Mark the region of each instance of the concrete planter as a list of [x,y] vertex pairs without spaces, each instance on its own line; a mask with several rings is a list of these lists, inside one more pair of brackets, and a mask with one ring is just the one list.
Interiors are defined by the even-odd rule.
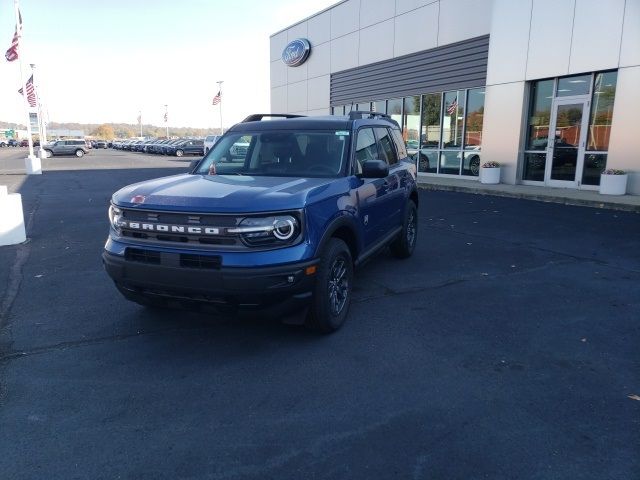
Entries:
[[480,170],[479,176],[481,184],[500,184],[500,167],[494,168],[481,167]]
[[624,195],[626,192],[626,188],[628,176],[627,174],[619,175],[611,175],[601,174],[600,184],[599,189],[599,194],[610,195]]
[[21,199],[21,195],[16,193],[12,194],[8,194],[8,190],[6,186],[0,186],[0,246],[8,245],[12,245],[24,242],[26,239],[22,205]]

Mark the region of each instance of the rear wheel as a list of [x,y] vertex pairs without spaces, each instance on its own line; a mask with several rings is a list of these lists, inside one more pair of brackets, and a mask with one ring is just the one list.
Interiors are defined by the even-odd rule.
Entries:
[[398,238],[390,245],[392,253],[398,258],[407,258],[411,256],[414,250],[417,238],[417,209],[415,203],[411,200],[409,200],[406,207],[405,215],[402,232]]
[[81,157],[84,155],[84,151],[80,149],[76,150],[75,153],[76,157],[80,158]]
[[312,305],[308,315],[306,323],[308,327],[323,333],[330,333],[339,329],[345,321],[350,305],[353,280],[353,263],[350,251],[344,241],[333,237],[327,244],[322,253],[318,270]]

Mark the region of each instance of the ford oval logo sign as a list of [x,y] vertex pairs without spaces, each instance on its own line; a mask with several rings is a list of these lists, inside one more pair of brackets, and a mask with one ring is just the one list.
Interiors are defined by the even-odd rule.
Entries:
[[282,54],[282,60],[287,66],[294,67],[300,66],[306,61],[310,54],[311,46],[308,40],[300,38],[302,39],[296,39],[290,42],[285,48]]

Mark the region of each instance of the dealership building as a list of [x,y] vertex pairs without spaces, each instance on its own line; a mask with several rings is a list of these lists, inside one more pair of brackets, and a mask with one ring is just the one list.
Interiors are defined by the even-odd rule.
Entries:
[[353,110],[370,110],[387,113],[400,124],[408,148],[422,176],[441,176],[477,181],[480,164],[491,160],[501,164],[501,182],[597,191],[604,168],[628,172],[627,193],[640,195],[640,46],[640,0],[345,0],[270,36],[271,111],[311,115],[342,115]]

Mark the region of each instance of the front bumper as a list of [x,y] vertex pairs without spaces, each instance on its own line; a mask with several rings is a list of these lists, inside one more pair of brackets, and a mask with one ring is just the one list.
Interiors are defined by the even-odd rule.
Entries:
[[260,309],[279,305],[278,313],[285,313],[306,306],[311,298],[315,283],[315,274],[307,274],[307,268],[318,264],[318,260],[276,266],[244,267],[194,268],[181,266],[180,253],[161,253],[159,264],[144,263],[103,251],[103,263],[106,271],[123,293],[170,300],[246,309]]

